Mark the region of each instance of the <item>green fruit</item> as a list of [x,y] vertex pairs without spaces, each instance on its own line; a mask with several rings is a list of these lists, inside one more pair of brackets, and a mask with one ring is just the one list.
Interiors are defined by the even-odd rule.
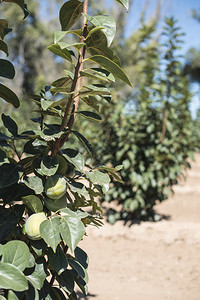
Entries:
[[67,201],[65,196],[64,196],[59,199],[55,199],[45,198],[45,204],[47,208],[51,211],[55,212],[62,208],[65,208],[67,205]]
[[67,186],[66,181],[64,177],[58,174],[56,174],[48,178],[45,184],[45,192],[48,197],[52,199],[58,199],[62,197],[65,194]]
[[40,225],[43,221],[47,219],[44,212],[40,212],[42,213],[37,213],[30,216],[27,220],[25,224],[25,232],[29,237],[30,239],[37,240],[41,238],[40,233]]

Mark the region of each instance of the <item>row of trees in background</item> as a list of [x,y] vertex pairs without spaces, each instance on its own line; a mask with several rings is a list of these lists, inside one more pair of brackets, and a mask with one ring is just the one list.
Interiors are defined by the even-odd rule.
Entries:
[[[136,78],[133,91],[120,90],[119,97],[116,92],[111,107],[103,108],[104,122],[93,131],[88,131],[89,138],[98,148],[96,160],[104,164],[123,165],[121,173],[123,183],[113,181],[113,185],[106,195],[102,202],[106,201],[112,204],[108,212],[108,221],[112,223],[119,219],[129,220],[159,220],[160,216],[155,213],[154,208],[155,204],[168,198],[173,191],[173,187],[184,174],[184,169],[190,167],[188,159],[193,157],[193,153],[199,150],[197,130],[189,109],[192,97],[190,92],[188,79],[183,74],[183,67],[178,52],[181,42],[182,35],[176,21],[172,18],[166,18],[165,25],[160,39],[155,39],[154,34],[156,30],[156,22],[152,21],[148,24],[142,23],[141,28],[124,43],[123,60],[125,68],[131,78]],[[87,131],[87,124],[84,125]]]

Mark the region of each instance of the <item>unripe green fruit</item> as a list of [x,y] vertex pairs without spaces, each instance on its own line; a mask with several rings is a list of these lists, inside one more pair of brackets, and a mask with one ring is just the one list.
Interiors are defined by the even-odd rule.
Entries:
[[45,184],[45,192],[48,197],[52,199],[57,199],[61,198],[65,194],[67,186],[65,178],[58,174],[56,174],[48,178]]
[[65,208],[67,205],[67,201],[65,196],[64,196],[59,199],[55,199],[45,198],[45,204],[47,208],[51,211],[55,212],[62,208]]
[[42,213],[37,213],[30,216],[27,220],[25,224],[25,232],[29,237],[30,239],[37,240],[41,238],[40,233],[40,225],[43,221],[47,219],[44,212],[40,212]]

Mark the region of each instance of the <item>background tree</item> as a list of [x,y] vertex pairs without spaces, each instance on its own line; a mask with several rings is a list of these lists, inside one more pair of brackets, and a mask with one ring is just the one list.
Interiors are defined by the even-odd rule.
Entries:
[[[105,197],[106,201],[111,202],[111,208],[108,212],[108,220],[113,223],[118,219],[140,219],[157,220],[161,217],[155,214],[154,207],[157,202],[165,200],[173,190],[173,185],[177,183],[179,177],[183,175],[184,168],[189,167],[188,158],[192,156],[192,152],[198,150],[198,145],[194,126],[189,109],[191,98],[188,80],[182,74],[182,68],[177,51],[179,47],[181,37],[174,18],[166,19],[166,25],[163,32],[162,47],[153,36],[156,26],[156,21],[146,24],[142,24],[141,28],[127,41],[128,45],[124,62],[127,61],[127,72],[131,78],[135,77],[135,72],[138,76],[133,91],[125,93],[126,97],[117,97],[111,105],[111,109],[107,108],[103,111],[106,117],[102,127],[98,127],[93,135],[90,131],[91,140],[95,141],[100,150],[96,157],[97,161],[113,165],[119,164],[124,166],[121,173],[124,184],[113,182],[113,186]],[[112,201],[119,206],[112,207]],[[130,70],[134,70],[133,77]]]

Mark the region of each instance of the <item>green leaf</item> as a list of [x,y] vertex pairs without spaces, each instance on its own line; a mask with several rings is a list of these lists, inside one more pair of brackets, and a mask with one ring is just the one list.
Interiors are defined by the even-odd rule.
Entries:
[[77,261],[73,259],[70,259],[69,257],[68,261],[70,265],[78,274],[84,281],[87,285],[88,281],[88,275],[86,271],[81,264]]
[[100,166],[99,165],[98,170],[104,170],[110,173],[111,176],[117,181],[123,184],[124,184],[124,182],[116,172],[122,169],[123,167],[123,165],[119,165],[114,168],[104,166]]
[[60,221],[59,217],[55,217],[44,221],[40,226],[40,233],[45,242],[50,245],[54,252],[56,252],[57,245],[58,245],[61,240],[59,230]]
[[76,247],[75,252],[75,257],[78,262],[82,265],[84,269],[87,269],[88,267],[89,259],[87,253],[79,247]]
[[49,46],[48,49],[55,54],[71,62],[72,62],[72,60],[70,52],[66,49],[61,49],[61,47],[57,44],[53,44]]
[[19,299],[16,295],[12,290],[9,290],[8,293],[8,300],[19,300]]
[[41,99],[41,102],[40,102],[42,110],[46,110],[52,105],[53,101],[44,99]]
[[85,173],[86,175],[86,179],[87,177],[92,183],[96,185],[96,184],[102,186],[103,188],[103,192],[105,193],[107,192],[109,188],[110,178],[106,173],[101,172],[97,170],[97,171],[88,172],[87,170]]
[[43,210],[43,205],[41,201],[37,196],[33,195],[27,195],[29,196],[22,197],[22,202],[35,213],[42,212]]
[[43,189],[43,184],[42,179],[38,178],[40,177],[34,176],[29,176],[31,177],[26,176],[24,179],[24,181],[25,185],[29,187],[30,189],[34,190],[36,194],[40,194],[42,193],[44,188]]
[[84,167],[84,158],[78,151],[74,149],[67,148],[63,150],[62,149],[62,154],[65,158],[68,161],[74,165],[78,170],[82,172]]
[[28,289],[28,283],[26,278],[24,274],[15,266],[8,263],[0,263],[0,287],[4,289],[11,289],[15,291],[23,291]]
[[83,2],[82,2],[75,0],[70,0],[63,4],[63,5],[60,10],[60,12],[59,17],[62,29],[63,30],[67,30],[71,28],[81,16],[81,14],[83,10]]
[[19,241],[9,241],[9,242],[4,245],[3,244],[2,255],[2,262],[4,263],[8,263],[17,267],[19,270],[24,271],[29,265],[31,254],[28,247],[25,242]]
[[63,31],[56,31],[54,34],[54,43],[56,44],[66,36],[64,35],[70,34],[74,34],[80,37],[81,37],[82,33],[82,30],[80,29],[76,29],[78,30]]
[[[65,87],[69,85],[69,83],[73,82],[72,81],[71,78],[67,77],[63,77],[58,79],[52,83],[51,82],[51,86],[58,87]],[[55,100],[54,102],[56,102]],[[65,101],[66,103],[66,100]]]
[[26,291],[25,292],[25,296],[26,298],[24,299],[29,300],[40,300],[39,298],[39,294],[37,290],[38,289],[36,289],[31,285],[29,285],[29,289]]
[[26,4],[25,5],[24,0],[2,0],[5,2],[10,2],[18,4],[22,9],[24,12],[24,18],[26,18],[29,14]]
[[99,122],[102,121],[101,115],[100,117],[98,114],[97,114],[93,112],[87,111],[78,111],[77,113],[83,116],[88,119],[92,120],[93,121]]
[[86,43],[77,43],[69,44],[65,42],[59,42],[58,45],[59,45],[61,49],[65,49],[69,47],[73,47],[79,51],[85,44]]
[[0,40],[0,50],[4,52],[7,56],[9,55],[8,52],[8,47],[6,43],[4,41]]
[[82,184],[84,183],[78,182],[70,182],[72,183],[68,183],[68,185],[71,191],[79,194],[86,197],[88,194],[88,193],[84,185]]
[[6,152],[1,149],[0,150],[0,165],[4,164],[5,163],[9,163],[9,161],[7,157]]
[[3,0],[3,2],[12,2],[18,4],[23,10],[24,8],[24,0]]
[[53,300],[66,300],[66,298],[61,290],[61,289],[54,287],[51,289],[52,291]]
[[1,84],[0,85],[0,98],[4,99],[6,102],[10,103],[16,108],[17,108],[21,105],[20,104],[19,100],[16,94],[11,90],[5,86]]
[[84,61],[91,60],[97,63],[103,67],[107,70],[114,75],[114,76],[119,78],[130,86],[132,87],[131,83],[129,79],[122,69],[114,62],[107,58],[101,55],[94,55],[89,58],[84,60]]
[[51,176],[55,174],[59,166],[58,159],[57,157],[53,157],[53,158],[49,156],[47,156],[43,158],[41,162],[41,170],[43,174],[44,175]]
[[9,32],[13,30],[9,28],[8,29],[8,24],[7,20],[3,19],[0,19],[0,38],[3,40],[7,33],[9,33]]
[[58,124],[46,124],[45,123],[46,127],[41,133],[41,137],[45,139],[46,141],[55,140],[55,138],[58,138],[65,132],[60,129],[60,125]]
[[0,166],[0,189],[4,188],[5,187],[9,186],[17,182],[19,182],[18,181],[22,174],[22,168],[17,165],[10,163],[6,163]]
[[74,73],[72,73],[72,72],[68,70],[64,70],[64,71],[68,77],[72,80],[74,80]]
[[63,239],[72,252],[74,251],[76,247],[83,237],[85,233],[85,227],[81,220],[78,218],[74,216],[70,216],[69,215],[65,216],[61,216],[60,232]]
[[38,257],[42,256],[45,252],[47,248],[47,244],[43,241],[45,240],[39,239],[41,240],[30,240],[31,246],[31,247],[37,255]]
[[50,248],[50,252],[48,253],[49,263],[51,267],[55,270],[58,275],[59,275],[66,270],[68,265],[68,260],[67,262],[66,256],[63,250],[62,250],[60,246],[58,246],[56,252],[57,253],[53,253],[53,252]]
[[93,155],[93,150],[91,145],[88,141],[83,135],[76,131],[72,131],[72,132],[76,137],[77,135],[77,138],[81,141],[83,145],[89,153],[91,155]]
[[0,295],[0,300],[6,300],[6,298]]
[[41,289],[43,286],[45,280],[47,276],[45,269],[46,261],[45,262],[44,258],[40,258],[36,260],[34,272],[29,275],[26,276],[26,277],[31,284],[32,284],[34,288],[39,289]]
[[109,81],[115,82],[115,78],[111,73],[104,69],[100,68],[90,68],[89,71],[92,71],[94,74],[87,72],[87,70],[82,71],[81,74],[83,76],[90,77],[94,79],[100,79],[108,82]]
[[129,0],[115,0],[120,3],[126,8],[126,9],[128,13],[129,7]]
[[95,96],[91,96],[81,97],[81,98],[88,106],[92,108],[98,112],[100,111],[100,105],[99,101],[101,98],[101,97],[97,95],[98,96],[93,95]]
[[110,95],[111,93],[109,89],[104,86],[103,86],[99,84],[92,84],[90,85],[84,86],[82,87],[86,89],[87,90],[82,90],[79,92],[80,96],[85,95],[100,95],[102,98],[105,94],[106,97],[106,95]]
[[15,121],[9,116],[7,116],[3,113],[1,117],[4,125],[13,136],[17,136],[18,134],[18,127]]
[[70,293],[72,293],[74,289],[74,280],[70,271],[69,270],[65,270],[60,276],[57,276],[57,280],[58,282],[64,290]]
[[90,30],[87,35],[86,40],[88,38],[97,31],[104,29],[106,28],[103,26],[96,26]]
[[107,46],[107,40],[105,34],[101,31],[96,31],[90,36],[89,36],[87,40],[85,40],[87,47],[89,53],[94,56],[95,55],[101,55],[106,57],[115,63],[119,66],[121,66],[120,60],[116,53],[111,49]]
[[101,30],[104,32],[104,33],[107,39],[108,44],[108,48],[110,46],[114,38],[116,31],[116,24],[114,18],[113,18],[109,16],[103,15],[99,15],[91,17],[92,16],[86,15],[84,14],[90,23],[94,25],[95,26],[99,26],[99,27],[103,26],[105,28]]
[[0,59],[0,76],[3,77],[10,79],[13,79],[15,75],[15,70],[13,64],[9,61],[4,59]]

